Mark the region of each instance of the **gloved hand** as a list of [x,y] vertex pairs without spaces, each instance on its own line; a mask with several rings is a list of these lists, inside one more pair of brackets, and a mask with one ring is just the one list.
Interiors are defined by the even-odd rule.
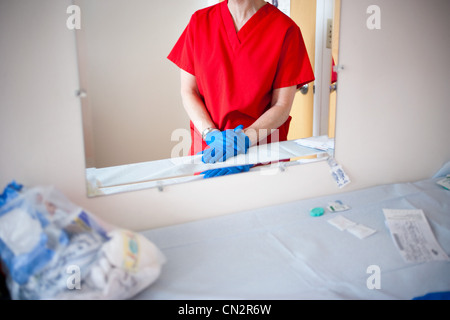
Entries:
[[208,170],[200,173],[200,174],[204,174],[204,179],[222,176],[234,174],[238,173],[247,172],[254,166],[252,165],[243,165],[241,166],[227,167],[215,169]]
[[230,129],[223,131],[213,131],[209,133],[206,137],[205,142],[208,144],[209,148],[201,152],[203,155],[201,160],[205,163],[212,163],[225,161],[229,158],[235,156],[239,154],[245,154],[250,146],[250,141],[247,135],[243,131],[243,126],[241,125],[232,130]]

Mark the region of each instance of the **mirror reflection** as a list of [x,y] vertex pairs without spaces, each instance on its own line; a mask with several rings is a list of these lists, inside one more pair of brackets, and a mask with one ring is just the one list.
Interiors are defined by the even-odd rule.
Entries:
[[[76,31],[79,68],[88,195],[92,196],[185,182],[204,177],[197,173],[219,168],[222,173],[230,168],[250,163],[251,170],[259,170],[278,159],[287,160],[291,164],[303,163],[327,156],[334,151],[334,124],[336,105],[337,73],[333,69],[338,63],[339,0],[308,0],[248,1],[253,7],[240,8],[232,7],[233,3],[199,0],[158,2],[145,0],[80,0],[74,2],[81,8],[81,28]],[[235,46],[263,48],[259,56],[259,67],[251,69],[247,60],[230,65],[244,71],[238,80],[217,65],[217,61],[236,53],[224,50],[213,52],[214,46],[209,48],[204,44],[196,48],[197,60],[210,61],[195,72],[186,65],[186,41],[182,39],[192,24],[191,17],[196,10],[216,5],[228,11],[219,11],[220,23],[226,22],[225,35]],[[277,79],[278,87],[268,83],[266,73],[259,83],[248,74],[268,72],[274,63],[269,49],[275,47],[250,33],[272,28],[273,37],[284,37],[280,26],[263,18],[272,14],[275,10],[291,17],[301,30],[305,54],[297,48],[279,48],[287,56],[296,50],[295,58],[285,65],[286,74]],[[234,130],[238,125],[243,125],[243,144],[229,152],[230,157],[213,153],[197,155],[198,151],[211,149],[202,137],[213,136],[228,129],[235,139],[240,139],[240,130]],[[226,105],[244,103],[241,96],[249,96],[252,101],[259,99],[264,107],[253,106],[244,111],[233,109],[223,113],[224,106],[209,106],[227,97]],[[289,87],[285,81],[302,62],[300,74]],[[283,105],[287,101],[293,106],[288,112],[282,108],[276,114],[271,107]],[[253,96],[249,94],[249,82],[255,85]],[[200,92],[196,97],[185,92]],[[288,130],[271,131],[285,126]],[[206,43],[220,38],[213,36]],[[244,145],[244,152],[235,152]],[[271,144],[265,145],[267,135]],[[246,149],[247,136],[250,149]],[[221,134],[225,141],[228,134]],[[261,65],[267,65],[265,72]]]

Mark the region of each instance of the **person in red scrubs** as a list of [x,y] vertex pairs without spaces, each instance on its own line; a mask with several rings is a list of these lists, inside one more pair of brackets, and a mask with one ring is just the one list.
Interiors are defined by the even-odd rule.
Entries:
[[[191,139],[190,156],[209,148],[205,138],[213,132],[229,132],[239,126],[244,129],[236,131],[239,137],[245,136],[251,145],[272,142],[272,136],[281,141],[287,140],[290,120],[290,111],[297,88],[315,79],[300,29],[295,22],[274,6],[262,0],[226,0],[215,5],[196,11],[168,56],[169,60],[176,64],[181,70],[181,94],[184,107],[190,119]],[[273,135],[273,130],[277,130],[277,134]]]

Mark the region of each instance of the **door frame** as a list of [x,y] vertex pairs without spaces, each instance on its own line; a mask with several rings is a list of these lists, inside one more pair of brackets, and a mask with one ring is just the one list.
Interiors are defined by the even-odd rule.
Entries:
[[326,47],[327,37],[327,21],[334,18],[334,0],[317,0],[316,20],[315,69],[315,76],[316,74],[314,101],[313,118],[313,136],[328,135],[329,127],[329,115],[330,93],[330,88],[332,64],[332,49]]

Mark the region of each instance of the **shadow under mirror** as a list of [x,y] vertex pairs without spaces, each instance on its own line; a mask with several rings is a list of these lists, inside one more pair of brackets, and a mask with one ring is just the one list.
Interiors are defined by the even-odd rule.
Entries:
[[202,163],[201,156],[188,156],[191,142],[190,120],[183,106],[180,94],[180,71],[167,57],[189,22],[192,14],[196,11],[219,2],[208,0],[165,1],[147,0],[75,0],[73,4],[80,7],[81,23],[76,35],[80,85],[78,93],[81,100],[87,184],[89,197],[157,187],[161,189],[166,185],[187,182],[204,178],[199,172],[214,168],[223,168],[248,164],[259,164],[250,170],[271,170],[286,166],[307,163],[326,159],[334,153],[336,98],[339,33],[340,0],[273,0],[267,1],[291,17],[300,28],[316,79],[296,91],[290,115],[292,119],[289,127],[288,140],[250,148],[248,152],[213,165]]

